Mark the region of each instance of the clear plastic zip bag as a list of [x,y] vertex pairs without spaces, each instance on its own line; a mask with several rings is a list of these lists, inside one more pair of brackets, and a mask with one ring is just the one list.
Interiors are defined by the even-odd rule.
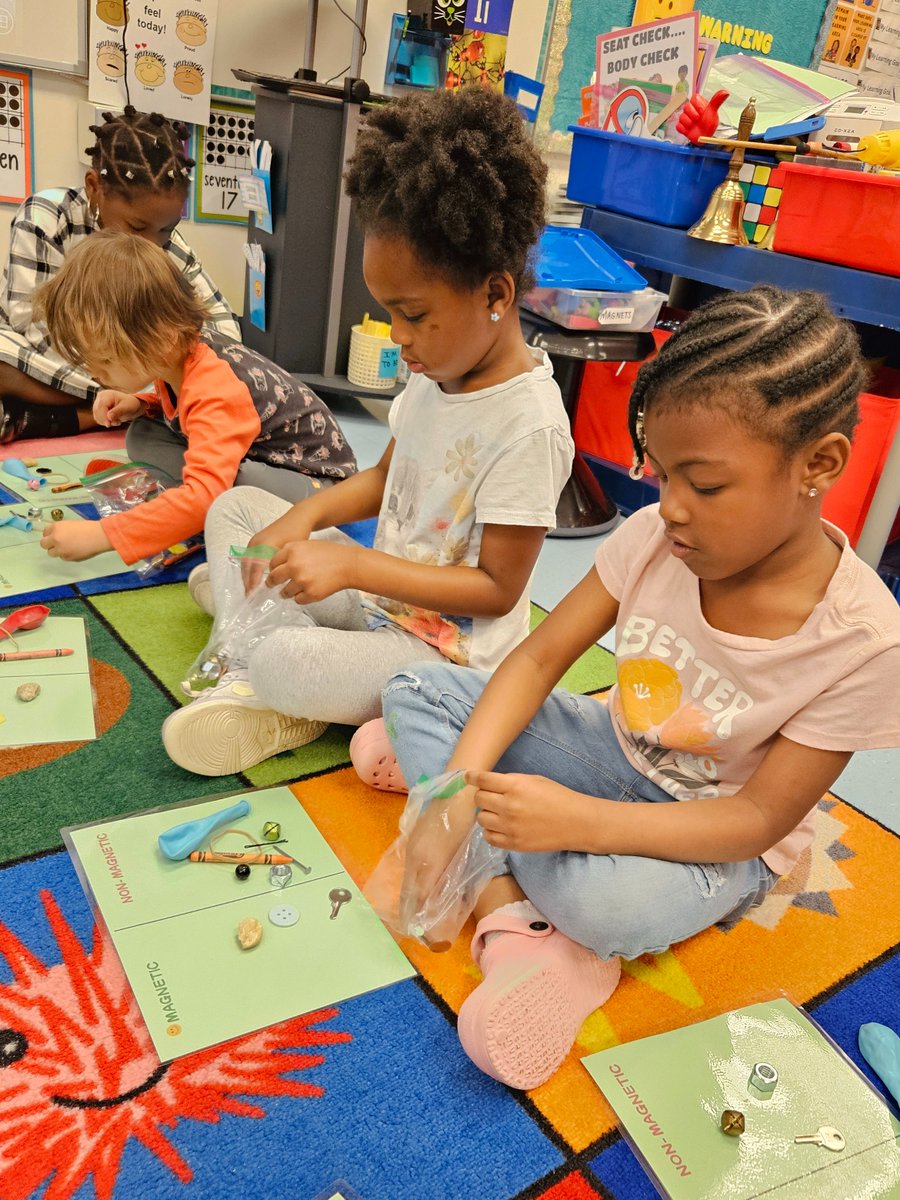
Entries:
[[[176,480],[142,463],[127,463],[81,478],[82,485],[89,494],[101,518],[127,511],[156,498],[169,488],[179,486]],[[134,563],[131,568],[144,580],[203,548],[203,535],[197,534]]]
[[278,591],[266,585],[270,560],[277,550],[267,546],[245,547],[232,546],[229,553],[224,602],[219,604],[220,611],[233,614],[228,620],[217,621],[205,646],[192,664],[182,684],[182,689],[189,695],[195,696],[218,684],[223,675],[237,666],[245,666],[251,653],[269,634],[291,622],[296,610],[295,601],[282,597]]
[[410,937],[436,952],[449,949],[473,910],[479,895],[490,880],[505,870],[506,854],[485,840],[473,804],[458,795],[465,786],[464,771],[452,771],[421,782],[411,789],[400,822],[400,834],[378,863],[365,888],[365,894],[380,918],[400,936]]

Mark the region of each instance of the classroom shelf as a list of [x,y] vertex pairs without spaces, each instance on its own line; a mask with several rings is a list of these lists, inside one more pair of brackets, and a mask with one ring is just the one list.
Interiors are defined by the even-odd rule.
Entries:
[[[585,208],[582,224],[600,236],[625,259],[671,274],[732,290],[744,290],[758,283],[771,283],[786,289],[814,290],[827,294],[836,313],[853,321],[900,330],[900,278],[872,273],[819,261],[747,247],[721,245],[690,237],[686,231],[658,225],[596,208]],[[815,230],[810,230],[811,242],[815,237]]]

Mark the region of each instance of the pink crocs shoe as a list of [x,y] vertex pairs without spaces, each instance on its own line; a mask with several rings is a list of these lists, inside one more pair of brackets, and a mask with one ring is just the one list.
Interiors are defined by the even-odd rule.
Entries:
[[[468,1057],[485,1073],[515,1089],[530,1090],[545,1082],[557,1069],[571,1049],[584,1019],[609,998],[620,980],[621,968],[618,957],[605,962],[542,919],[527,921],[496,912],[478,922],[471,952],[485,979],[462,1004],[458,1017],[459,1039]],[[495,930],[506,931],[484,946],[485,934]]]
[[351,761],[361,779],[370,786],[382,790],[400,793],[408,793],[408,787],[403,777],[386,732],[384,721],[380,718],[370,721],[359,727],[351,739],[349,748]]

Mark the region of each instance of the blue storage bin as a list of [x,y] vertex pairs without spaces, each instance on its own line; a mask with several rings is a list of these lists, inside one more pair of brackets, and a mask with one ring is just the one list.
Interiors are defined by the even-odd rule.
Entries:
[[688,145],[684,146],[656,139],[634,137],[614,132],[574,125],[569,127],[573,138],[567,193],[569,199],[671,227],[688,228],[702,216],[714,188],[724,180],[730,160],[729,153]]

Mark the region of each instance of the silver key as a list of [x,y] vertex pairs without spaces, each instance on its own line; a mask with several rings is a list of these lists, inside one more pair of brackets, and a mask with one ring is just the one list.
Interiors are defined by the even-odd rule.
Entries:
[[341,906],[351,901],[352,895],[349,890],[342,888],[337,888],[330,891],[329,898],[332,904],[332,909],[330,919],[333,920],[338,916]]
[[845,1138],[836,1128],[828,1126],[821,1126],[815,1134],[798,1136],[794,1138],[795,1143],[804,1143],[818,1145],[835,1152],[842,1151],[845,1147]]

